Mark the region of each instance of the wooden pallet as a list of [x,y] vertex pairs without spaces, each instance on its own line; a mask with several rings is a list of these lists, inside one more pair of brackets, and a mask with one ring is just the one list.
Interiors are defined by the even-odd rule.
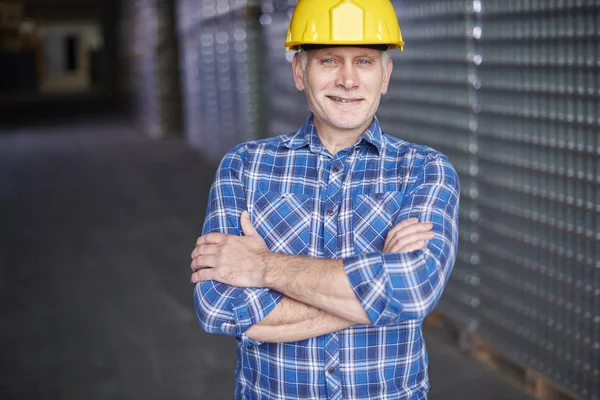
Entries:
[[480,337],[474,336],[470,339],[471,346],[471,352],[474,357],[489,367],[510,382],[522,388],[535,399],[552,400],[583,400],[583,399],[534,369],[525,365],[520,361],[496,349]]
[[534,369],[525,365],[520,361],[506,354],[499,350],[472,330],[464,327],[460,327],[455,324],[441,312],[435,310],[424,319],[427,325],[442,326],[450,331],[460,350],[467,352],[501,376],[510,383],[521,388],[535,399],[544,400],[585,400],[580,396],[575,394]]
[[441,312],[436,309],[434,309],[431,313],[427,315],[425,319],[425,323],[431,325],[440,325],[444,320],[444,316]]

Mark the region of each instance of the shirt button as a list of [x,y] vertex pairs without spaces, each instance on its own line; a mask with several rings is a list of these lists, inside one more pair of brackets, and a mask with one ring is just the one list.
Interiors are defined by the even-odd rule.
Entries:
[[329,374],[333,374],[334,373],[336,369],[335,367],[332,367],[327,370],[327,371]]
[[332,169],[333,173],[337,173],[341,170],[337,167],[335,167]]
[[332,216],[334,214],[334,210],[330,209],[331,210],[327,210],[327,214],[328,216]]

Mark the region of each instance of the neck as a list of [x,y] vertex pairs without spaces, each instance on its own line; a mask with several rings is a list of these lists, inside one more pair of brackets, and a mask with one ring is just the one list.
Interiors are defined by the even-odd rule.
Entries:
[[372,122],[372,118],[359,127],[351,129],[345,129],[334,127],[326,123],[313,116],[313,124],[320,139],[325,148],[334,156],[338,151],[346,148],[356,143],[361,135],[362,135]]

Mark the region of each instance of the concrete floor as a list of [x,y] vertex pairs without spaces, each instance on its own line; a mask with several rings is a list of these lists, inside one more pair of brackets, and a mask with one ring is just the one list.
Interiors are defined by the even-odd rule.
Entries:
[[[134,131],[117,118],[98,118],[45,126],[13,127],[0,134],[0,322],[0,399],[233,399],[234,343],[232,339],[203,333],[194,316],[189,278],[189,254],[201,229],[208,190],[215,166],[205,164],[202,156],[178,141],[153,142]],[[437,331],[426,331],[430,356],[431,400],[476,399],[517,400],[529,398],[471,359],[461,354],[450,341]]]

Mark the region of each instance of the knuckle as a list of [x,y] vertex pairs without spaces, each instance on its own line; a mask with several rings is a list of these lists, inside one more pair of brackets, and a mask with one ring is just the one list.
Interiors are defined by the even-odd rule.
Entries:
[[398,228],[400,228],[405,227],[410,225],[411,221],[410,219],[406,219],[400,222],[400,223],[395,226]]

